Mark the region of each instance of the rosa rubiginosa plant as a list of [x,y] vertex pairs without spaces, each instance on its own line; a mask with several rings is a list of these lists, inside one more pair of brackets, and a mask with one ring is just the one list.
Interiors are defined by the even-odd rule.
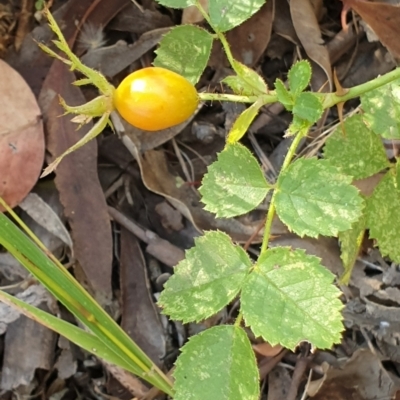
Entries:
[[[59,157],[44,172],[50,173],[64,157],[96,136],[108,125],[112,126],[109,115],[116,110],[129,122],[143,129],[154,130],[166,128],[186,120],[201,101],[225,101],[247,103],[248,107],[237,119],[227,136],[225,146],[205,175],[199,190],[206,209],[221,218],[233,218],[250,212],[271,195],[258,258],[254,260],[226,234],[220,231],[205,232],[176,267],[159,299],[161,310],[172,319],[187,322],[200,321],[217,313],[238,297],[241,301],[235,324],[214,326],[192,337],[182,348],[173,373],[174,383],[164,375],[74,279],[55,258],[46,252],[33,236],[30,240],[3,214],[0,218],[0,242],[87,327],[83,330],[1,292],[0,299],[19,308],[24,313],[58,332],[94,354],[141,377],[176,399],[256,400],[259,396],[259,377],[255,358],[246,328],[272,345],[279,344],[291,350],[305,340],[315,349],[330,348],[341,340],[342,325],[340,291],[335,285],[335,276],[322,265],[320,259],[301,250],[288,247],[269,247],[272,222],[275,215],[293,232],[302,237],[336,236],[340,239],[344,273],[338,280],[347,284],[365,231],[376,241],[383,255],[400,263],[400,169],[397,160],[389,163],[381,139],[400,139],[400,68],[361,85],[335,93],[314,93],[308,90],[312,72],[309,61],[303,60],[294,64],[288,74],[287,84],[278,79],[270,89],[259,74],[234,59],[224,34],[249,18],[264,4],[265,0],[209,0],[207,12],[197,0],[157,0],[160,5],[173,8],[197,7],[207,23],[208,30],[192,25],[177,26],[164,36],[158,48],[153,67],[135,73],[115,89],[100,73],[85,66],[71,51],[51,14],[46,12],[51,28],[58,38],[53,42],[62,55],[42,44],[41,48],[83,75],[75,84],[97,86],[100,96],[83,106],[70,107],[60,100],[66,112],[76,114],[76,121],[83,124],[93,118],[98,118],[90,132],[79,142]],[[277,179],[274,183],[267,180],[256,158],[240,141],[263,105],[279,102],[294,115],[286,135],[294,137]],[[299,143],[328,108],[360,96],[363,113],[348,117],[327,140],[322,158],[294,158]],[[234,74],[222,80],[232,93],[196,93],[194,89],[208,63],[213,43],[220,40]],[[370,177],[380,171],[384,176],[369,197],[360,194],[353,181]],[[167,103],[172,103],[176,113],[170,120]]]

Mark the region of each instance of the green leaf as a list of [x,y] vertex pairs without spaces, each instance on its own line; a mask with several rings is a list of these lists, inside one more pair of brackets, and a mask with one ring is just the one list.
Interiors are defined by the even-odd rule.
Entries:
[[6,215],[0,212],[0,244],[8,251],[44,286],[79,320],[107,347],[126,363],[130,363],[138,371],[142,372],[137,374],[144,379],[167,393],[172,393],[170,383],[166,377],[143,351],[101,307],[60,263],[56,263],[23,233],[16,226]]
[[228,143],[225,148],[218,156],[218,160],[209,166],[207,174],[203,178],[202,185],[199,190],[202,196],[202,201],[205,205],[205,209],[214,213],[219,217],[231,217],[244,214],[252,210],[260,204],[266,196],[269,190],[269,186],[257,161],[247,148],[239,143],[231,144]]
[[265,0],[213,0],[209,2],[209,13],[212,24],[214,28],[221,32],[224,32],[230,30],[239,25],[248,19],[260,9],[265,2]]
[[186,252],[186,258],[175,267],[174,274],[167,282],[164,290],[161,294],[159,301],[164,313],[176,320],[181,320],[185,322],[202,320],[218,312],[237,295],[248,272],[251,267],[251,262],[245,251],[239,246],[233,245],[229,236],[221,232],[215,231],[209,231],[202,237],[195,239],[195,246]]
[[242,138],[249,128],[251,124],[257,115],[259,110],[263,105],[262,99],[259,99],[243,112],[239,116],[236,120],[231,129],[228,135],[227,139],[227,143],[233,144],[237,142]]
[[240,327],[223,325],[211,328],[189,339],[188,343],[183,346],[182,352],[176,363],[176,368],[173,374],[175,378],[175,393],[174,400],[257,400],[259,396],[259,375],[253,350],[246,334]]
[[241,309],[246,323],[257,336],[261,336],[272,345],[280,344],[292,350],[302,341],[309,341],[315,348],[329,348],[335,343],[339,343],[343,329],[341,313],[342,305],[338,298],[341,293],[333,284],[334,275],[320,264],[320,260],[314,256],[308,255],[302,250],[293,250],[287,247],[277,247],[266,251],[259,259],[253,271],[246,280],[242,290],[241,301]]
[[181,9],[191,6],[196,4],[196,0],[156,0],[156,2],[163,6],[172,8]]
[[344,173],[351,176],[355,179],[362,179],[371,176],[389,166],[385,150],[379,137],[370,130],[364,123],[361,115],[355,115],[346,119],[343,126],[339,126],[327,140],[324,149],[324,156],[331,164],[336,166]]
[[222,82],[230,86],[235,93],[242,95],[250,96],[268,93],[267,85],[261,76],[255,71],[241,63],[234,61],[233,64],[234,69],[237,74],[236,76],[229,76],[222,80]]
[[362,215],[361,218],[352,225],[351,229],[339,233],[339,239],[341,243],[341,258],[343,262],[344,272],[340,278],[340,282],[344,284],[348,284],[350,280],[351,274],[355,263],[357,259],[364,236],[366,226],[365,215]]
[[293,97],[290,94],[282,80],[278,79],[276,79],[275,84],[275,88],[278,99],[279,102],[283,104],[283,105],[288,111],[292,111],[294,103]]
[[247,84],[242,78],[236,75],[232,76],[228,76],[222,80],[222,84],[223,83],[227,85],[232,89],[235,94],[243,96],[251,96],[258,95],[260,92]]
[[375,133],[389,139],[400,139],[400,104],[396,93],[396,89],[399,86],[400,80],[396,81],[366,93],[361,96],[361,104],[364,111],[363,119],[367,125]]
[[306,60],[302,60],[294,64],[289,71],[288,76],[289,86],[290,92],[294,95],[298,95],[306,89],[310,82],[312,72],[311,68],[311,64]]
[[40,309],[26,303],[0,290],[0,301],[14,307],[26,316],[61,335],[80,347],[105,361],[121,367],[137,375],[142,373],[134,363],[130,363],[120,357],[110,349],[100,340],[96,336],[91,333],[87,332],[80,328],[50,314]]
[[382,179],[375,189],[372,195],[367,201],[366,213],[367,215],[367,226],[369,229],[369,235],[371,239],[376,239],[382,256],[388,256],[396,263],[400,263],[400,206],[399,208],[400,196],[399,191],[396,187],[396,178],[391,170]]
[[322,115],[323,111],[323,106],[320,97],[310,92],[303,92],[294,98],[293,114],[311,123],[317,122]]
[[363,200],[355,187],[351,185],[352,178],[339,173],[336,167],[332,166],[326,161],[314,158],[306,159],[302,158],[292,163],[278,178],[276,198],[276,210],[279,217],[289,228],[301,237],[305,235],[315,237],[320,234],[328,236],[336,236],[338,232],[350,229],[351,225],[360,217],[363,205]]
[[155,66],[169,69],[183,76],[193,84],[197,83],[207,64],[210,56],[213,41],[213,37],[210,33],[203,29],[193,25],[183,25],[174,28],[162,38],[159,48],[156,51],[157,56],[154,62]]

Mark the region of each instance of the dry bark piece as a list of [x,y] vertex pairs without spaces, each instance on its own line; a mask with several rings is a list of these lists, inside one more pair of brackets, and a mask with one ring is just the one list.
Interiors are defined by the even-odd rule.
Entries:
[[120,283],[122,295],[122,319],[121,326],[128,334],[153,361],[160,367],[166,350],[166,343],[165,334],[157,311],[152,296],[144,258],[138,241],[134,235],[124,228],[121,228],[120,278]]
[[44,135],[40,109],[34,96],[28,85],[20,75],[4,61],[0,60],[0,85],[1,89],[0,104],[0,169],[1,173],[0,188],[0,196],[12,207],[17,206],[30,191],[38,180],[44,159]]

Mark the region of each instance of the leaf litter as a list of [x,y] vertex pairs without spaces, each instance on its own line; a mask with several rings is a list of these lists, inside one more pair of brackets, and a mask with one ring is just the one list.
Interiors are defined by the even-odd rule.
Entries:
[[[232,118],[228,107],[215,103],[199,109],[192,119],[174,128],[150,134],[126,125],[115,125],[123,140],[118,139],[109,131],[65,159],[53,175],[42,181],[38,180],[46,154],[47,163],[84,134],[66,117],[62,117],[57,95],[61,95],[73,104],[79,104],[96,96],[92,89],[71,86],[74,76],[38,49],[33,39],[48,42],[51,38],[46,22],[34,19],[34,2],[21,2],[27,14],[10,12],[17,6],[8,0],[0,13],[0,76],[1,100],[0,153],[1,195],[12,205],[29,211],[30,218],[22,212],[22,217],[51,251],[64,261],[78,280],[85,285],[162,369],[170,370],[182,345],[190,334],[223,322],[231,322],[239,304],[235,301],[215,318],[185,326],[167,321],[154,304],[163,284],[203,230],[218,229],[225,232],[238,243],[246,243],[251,236],[250,254],[257,253],[261,237],[259,229],[269,202],[262,203],[255,211],[237,218],[218,219],[204,210],[197,190],[207,167],[222,149]],[[341,343],[330,350],[311,352],[309,346],[301,344],[295,352],[271,350],[268,343],[251,338],[263,380],[263,393],[268,400],[309,398],[324,399],[386,399],[398,397],[400,366],[399,340],[400,276],[397,264],[374,249],[372,242],[365,238],[357,255],[349,286],[341,286],[346,330]],[[294,0],[289,2],[269,0],[253,17],[226,35],[238,60],[262,73],[270,88],[277,77],[285,81],[288,69],[300,55],[313,62],[312,88],[331,91],[333,67],[343,87],[353,86],[393,69],[399,56],[399,6],[388,3],[343,0],[344,11],[354,10],[353,17],[343,24],[345,14],[339,1]],[[42,327],[0,305],[0,348],[1,370],[0,397],[6,399],[28,395],[32,398],[131,398],[131,393],[141,393],[142,398],[155,398],[140,382],[85,354]],[[150,65],[154,58],[154,50],[164,33],[176,24],[194,21],[204,25],[198,15],[185,12],[182,18],[173,10],[162,10],[151,0],[139,4],[126,0],[102,3],[85,0],[69,0],[53,10],[69,43],[84,62],[102,71],[116,86],[127,71]],[[279,104],[264,108],[251,126],[251,148],[264,166],[273,165],[278,172],[288,139],[283,137],[291,118]],[[284,229],[278,220],[273,223],[273,246],[282,245],[301,249],[322,259],[322,264],[338,277],[343,273],[338,240],[333,238],[300,238]],[[38,299],[30,301],[71,322],[73,317],[49,297],[45,302],[39,295],[41,290],[6,253],[0,252],[0,285],[21,298],[34,291]],[[231,74],[222,48],[215,46],[207,71],[200,80],[199,88],[221,89],[214,83]],[[302,154],[317,155],[326,140],[328,126],[337,122],[337,110],[331,110],[326,119],[302,144]],[[370,195],[382,177],[373,176],[356,183],[366,196]],[[386,145],[388,158],[398,153],[397,141]],[[42,207],[43,200],[48,205],[46,213]],[[39,195],[42,200],[38,202],[31,199]],[[207,131],[205,140],[200,128]]]

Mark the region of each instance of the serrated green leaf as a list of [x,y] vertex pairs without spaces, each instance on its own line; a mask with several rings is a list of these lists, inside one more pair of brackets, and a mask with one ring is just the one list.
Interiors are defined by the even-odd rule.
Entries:
[[163,308],[163,312],[176,320],[181,320],[185,322],[202,320],[218,312],[237,295],[248,272],[251,267],[251,262],[245,251],[239,246],[234,246],[228,235],[217,231],[206,232],[204,236],[196,239],[194,247],[187,251],[186,258],[175,267],[174,274],[167,282],[158,302]]
[[397,97],[395,89],[399,86],[400,80],[398,80],[366,93],[361,96],[361,104],[364,111],[363,118],[365,122],[371,129],[375,133],[389,139],[400,139],[400,104]]
[[207,174],[203,178],[202,185],[199,189],[202,196],[202,201],[205,205],[205,209],[214,213],[219,217],[231,217],[244,214],[252,210],[259,205],[266,196],[269,190],[269,186],[257,161],[248,149],[239,143],[231,144],[228,143],[225,148],[218,156],[218,160],[209,166]]
[[213,37],[210,33],[203,29],[193,25],[183,25],[174,28],[162,38],[159,47],[156,51],[157,56],[154,62],[155,66],[169,69],[183,76],[193,84],[197,83],[207,64],[210,56],[213,41]]
[[278,79],[276,79],[275,84],[275,88],[278,99],[279,102],[282,103],[285,108],[289,111],[293,110],[293,106],[294,102],[292,97],[282,80]]
[[235,60],[233,62],[233,67],[237,75],[238,76],[229,76],[225,78],[222,82],[228,84],[236,94],[238,94],[250,96],[268,93],[268,89],[266,84],[262,77],[255,71],[243,64]]
[[175,378],[175,393],[174,400],[257,400],[259,396],[259,375],[253,350],[246,334],[240,327],[224,325],[211,328],[189,339],[188,343],[183,346],[182,352],[176,363],[176,368],[173,374]]
[[346,119],[343,127],[339,126],[327,140],[324,149],[324,156],[331,164],[336,166],[344,173],[351,176],[355,179],[362,179],[371,176],[389,166],[385,150],[382,143],[381,139],[368,128],[364,123],[361,115],[355,115]]
[[241,301],[241,309],[246,323],[257,336],[261,336],[272,345],[279,344],[293,350],[302,341],[309,341],[315,348],[329,348],[335,343],[339,343],[343,329],[341,313],[342,305],[338,298],[341,293],[333,284],[334,275],[320,264],[320,260],[314,256],[308,255],[302,250],[293,250],[287,247],[277,247],[266,251],[259,259],[253,271],[246,280],[242,290]]
[[323,111],[323,106],[320,97],[310,92],[303,92],[294,98],[293,114],[311,123],[317,122],[322,115]]
[[344,271],[340,278],[340,282],[347,285],[349,283],[352,271],[355,263],[357,259],[364,236],[366,226],[365,215],[362,215],[361,218],[352,225],[351,229],[339,233],[339,239],[341,243],[341,258],[343,262]]
[[191,6],[196,4],[196,0],[157,0],[155,1],[161,5],[172,8],[181,9]]
[[214,0],[209,2],[209,13],[212,25],[220,32],[225,32],[239,25],[248,19],[260,9],[265,2],[265,0]]
[[291,93],[295,95],[299,95],[303,91],[306,89],[310,82],[312,72],[310,63],[306,60],[301,60],[293,65],[289,71],[288,76],[289,88]]
[[315,237],[319,235],[336,236],[338,232],[350,229],[351,225],[360,217],[363,205],[363,200],[355,187],[351,185],[352,178],[339,172],[336,167],[332,166],[327,161],[314,158],[306,159],[302,158],[292,163],[278,178],[276,198],[276,211],[281,220],[293,231],[301,237],[305,235]]
[[233,144],[237,142],[242,138],[249,128],[251,124],[257,115],[259,110],[263,105],[262,99],[259,99],[243,112],[239,116],[234,123],[228,135],[227,139],[227,143]]
[[382,179],[375,189],[372,195],[367,201],[366,213],[367,217],[367,226],[369,229],[369,235],[371,239],[376,239],[382,256],[389,256],[395,262],[400,263],[400,257],[400,194],[396,187],[396,178],[391,170]]

